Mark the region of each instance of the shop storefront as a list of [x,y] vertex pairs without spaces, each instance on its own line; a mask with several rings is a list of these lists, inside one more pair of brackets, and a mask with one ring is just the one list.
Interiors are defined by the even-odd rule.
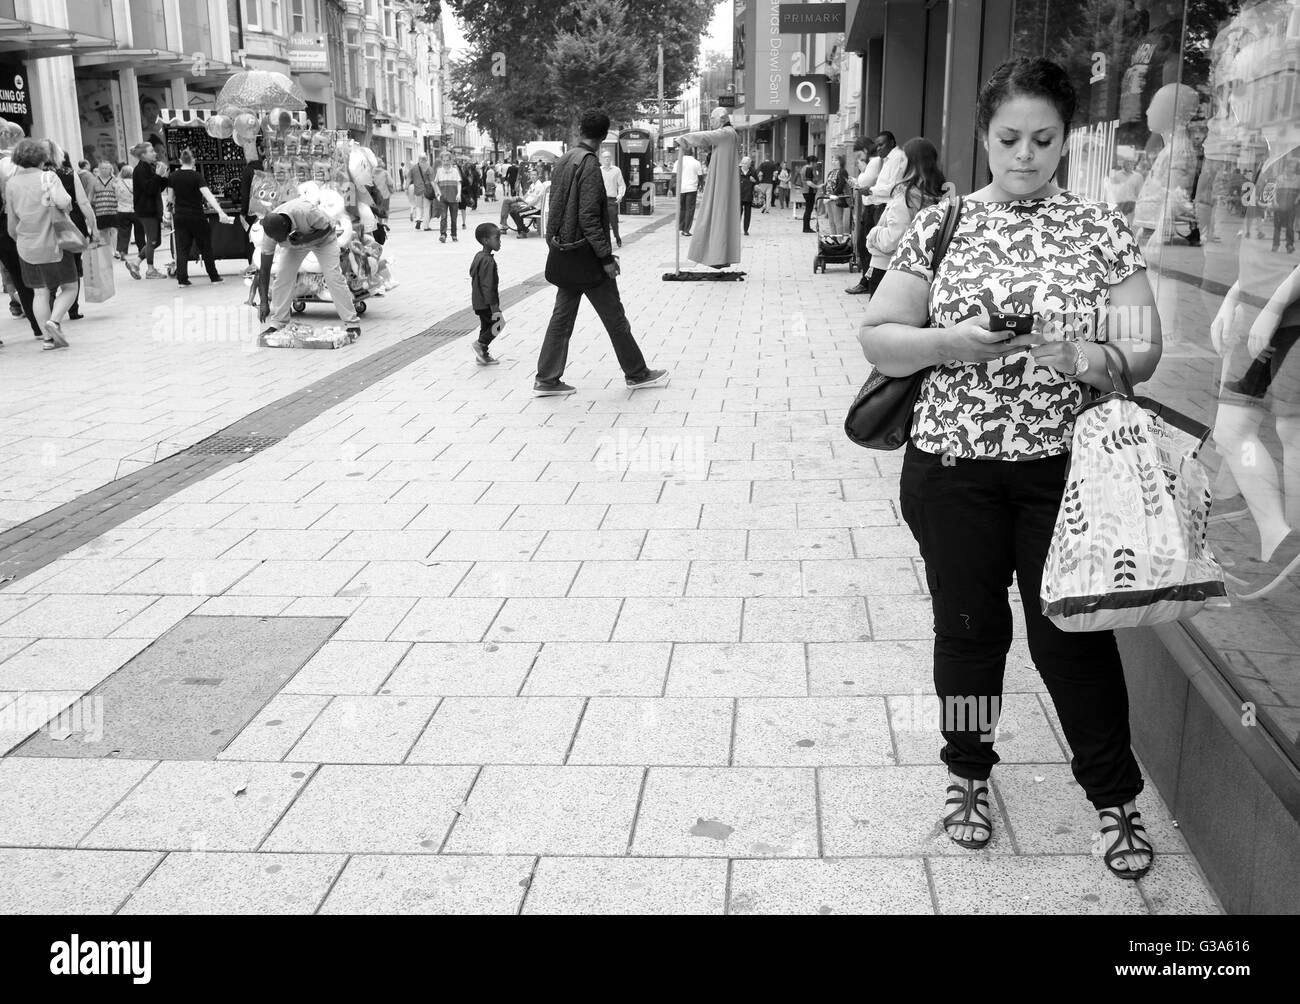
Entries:
[[[891,128],[900,140],[920,132],[940,145],[947,173],[966,192],[988,180],[974,126],[974,97],[987,74],[1008,56],[1045,56],[1068,68],[1080,100],[1058,179],[1064,187],[1120,209],[1141,241],[1158,306],[1165,345],[1160,366],[1143,391],[1214,429],[1201,457],[1215,478],[1209,537],[1228,574],[1230,597],[1184,623],[1120,633],[1131,696],[1135,746],[1227,909],[1236,912],[1300,912],[1300,602],[1300,252],[1295,233],[1300,180],[1300,0],[1098,0],[1085,4],[1048,0],[915,4],[890,1],[863,8],[849,42],[864,55],[864,131]],[[943,60],[921,59],[925,74],[904,74],[882,54],[944,52]]]
[[350,103],[339,99],[337,103],[337,115],[335,127],[347,131],[350,137],[360,143],[367,144],[369,139],[371,126],[370,111],[366,107]]

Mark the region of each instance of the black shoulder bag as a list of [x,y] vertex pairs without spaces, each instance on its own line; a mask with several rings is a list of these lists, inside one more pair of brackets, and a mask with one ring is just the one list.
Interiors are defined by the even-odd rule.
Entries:
[[[863,385],[848,412],[844,427],[849,439],[867,449],[896,450],[908,442],[916,403],[923,383],[931,368],[927,367],[905,377],[889,377],[875,369]],[[930,274],[936,277],[938,267],[947,250],[961,213],[962,200],[958,197],[949,202],[931,261]]]
[[[603,266],[585,236],[571,243],[561,243],[558,235],[548,241],[548,255],[545,270],[545,278],[548,283],[563,288],[589,289],[599,285],[608,277]],[[559,228],[561,232],[571,219],[573,227],[572,232],[577,233],[579,208],[576,201],[577,182],[581,166],[590,153],[584,153],[582,157],[576,158],[564,209],[565,219]]]

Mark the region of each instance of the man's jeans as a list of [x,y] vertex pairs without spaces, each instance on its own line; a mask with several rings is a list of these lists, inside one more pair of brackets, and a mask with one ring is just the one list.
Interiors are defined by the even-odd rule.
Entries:
[[679,230],[689,232],[693,223],[698,191],[682,192]]
[[607,199],[609,214],[610,224],[613,236],[621,244],[621,237],[619,229],[619,200],[609,196]]
[[283,246],[271,292],[271,313],[268,324],[277,329],[285,327],[290,320],[290,307],[298,271],[308,253],[314,252],[319,263],[339,318],[348,326],[359,326],[359,319],[354,307],[353,295],[343,275],[337,243],[332,235],[329,240],[313,246]]
[[554,385],[562,378],[567,361],[568,348],[581,299],[585,294],[604,325],[626,378],[642,377],[647,369],[644,358],[633,336],[621,300],[615,278],[607,276],[600,285],[586,289],[558,287],[554,310],[539,355],[537,383]]
[[445,237],[447,233],[447,222],[450,217],[451,233],[452,238],[457,238],[457,218],[460,211],[458,203],[439,199],[439,226],[441,236]]

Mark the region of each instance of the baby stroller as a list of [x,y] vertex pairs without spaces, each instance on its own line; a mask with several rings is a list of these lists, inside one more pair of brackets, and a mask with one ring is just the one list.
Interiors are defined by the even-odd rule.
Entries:
[[829,234],[822,231],[822,220],[828,218],[826,206],[827,200],[826,195],[818,194],[814,208],[814,223],[817,241],[817,253],[814,259],[814,275],[819,271],[824,274],[828,263],[842,264],[847,263],[851,273],[859,270],[851,228],[853,223],[850,219],[850,233],[842,234]]

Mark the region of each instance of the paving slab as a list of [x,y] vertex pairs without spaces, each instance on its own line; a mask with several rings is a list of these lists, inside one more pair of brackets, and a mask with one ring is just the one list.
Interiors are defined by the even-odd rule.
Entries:
[[281,690],[285,694],[374,695],[411,648],[410,642],[361,642],[328,640]]
[[411,696],[336,696],[312,723],[290,752],[290,759],[307,762],[365,764],[395,764],[403,761],[427,724],[438,704],[437,697]]
[[283,760],[306,731],[330,702],[332,696],[326,695],[281,693],[272,698],[216,758],[223,760],[273,761]]
[[7,809],[0,816],[0,846],[73,847],[156,766],[153,761],[108,760],[36,759],[8,757],[0,761],[0,801]]
[[407,763],[468,764],[562,764],[572,742],[585,701],[577,697],[449,697],[442,700],[424,732],[406,759]]
[[735,747],[732,762],[738,766],[814,766],[887,765],[896,761],[883,699],[870,697],[847,698],[744,698],[739,700],[735,728]]
[[79,639],[37,638],[0,664],[0,687],[12,691],[89,690],[125,665],[149,644],[142,640],[120,639]]
[[321,909],[322,914],[355,915],[516,915],[526,893],[535,860],[532,856],[468,856],[355,855],[350,860]]
[[707,768],[652,767],[649,771],[631,854],[651,856],[785,857],[818,857],[819,851],[817,811],[813,771],[805,769]]
[[544,857],[539,862],[524,904],[524,914],[553,915],[720,915],[724,909],[728,870],[724,861],[677,858],[600,858]]
[[920,858],[882,858],[876,857],[809,860],[741,860],[733,861],[728,912],[732,914],[877,915],[928,915],[934,912],[924,861]]
[[518,693],[540,648],[538,643],[490,642],[483,643],[415,643],[385,683],[382,694],[510,696]]
[[[1035,694],[1008,693],[1003,695],[994,728],[983,729],[994,724],[993,705],[975,707],[971,724],[986,731],[1003,763],[1048,763],[1065,761],[1066,756]],[[891,728],[895,737],[900,763],[920,764],[937,762],[937,751],[945,744],[939,729],[941,720],[940,703],[936,695],[891,696],[888,700]],[[965,704],[953,711],[969,717]]]
[[734,708],[732,700],[723,698],[625,698],[600,697],[589,700],[567,764],[675,765],[725,766],[729,756]]
[[965,859],[933,858],[929,861],[939,914],[1024,914],[1028,915],[1099,914],[1146,914],[1148,910],[1135,883],[1110,877],[1099,859],[1075,855],[1031,856],[975,855]]
[[663,691],[673,647],[670,643],[597,642],[587,643],[548,642],[542,645],[522,690],[526,695],[641,696],[659,696]]
[[53,757],[98,757],[111,754],[124,757],[190,760],[213,759],[323,644],[340,622],[326,618],[220,618],[189,616],[93,689],[89,699],[102,703],[103,715],[95,738],[78,728],[77,742],[60,741],[43,733],[22,746],[18,755]]
[[674,646],[666,694],[675,697],[725,696],[730,697],[779,696],[807,696],[807,670],[803,644],[787,643],[680,644]]
[[82,839],[80,846],[95,848],[174,850],[254,850],[302,788],[313,766],[304,764],[222,763],[187,761],[166,761],[158,764],[103,820]]
[[125,915],[192,914],[217,915],[302,915],[315,913],[347,859],[343,855],[240,853],[202,853],[172,852],[138,889],[134,891],[120,912]]
[[644,771],[640,767],[570,766],[561,767],[489,765],[483,769],[445,849],[450,853],[566,855],[619,855],[626,854]]
[[159,862],[163,855],[154,852],[69,850],[45,848],[0,848],[0,914],[65,915],[105,915],[113,913]]
[[476,768],[390,765],[327,765],[322,766],[309,785],[258,850],[339,853],[430,854],[439,851],[476,774]]

